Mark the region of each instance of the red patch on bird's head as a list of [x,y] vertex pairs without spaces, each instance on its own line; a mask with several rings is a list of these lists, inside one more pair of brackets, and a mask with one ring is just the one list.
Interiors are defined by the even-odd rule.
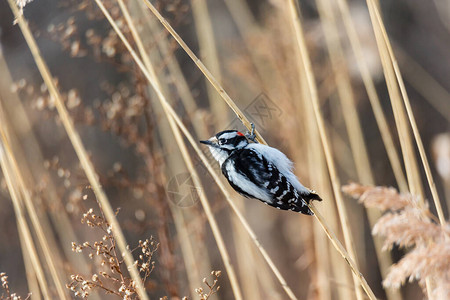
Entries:
[[244,136],[244,134],[238,131],[237,134],[239,136]]

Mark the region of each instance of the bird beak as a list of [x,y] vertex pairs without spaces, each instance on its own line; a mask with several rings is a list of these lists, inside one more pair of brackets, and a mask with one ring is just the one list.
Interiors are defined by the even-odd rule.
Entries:
[[212,145],[213,143],[211,141],[207,140],[201,140],[200,143],[208,145]]
[[218,142],[216,137],[213,137],[208,140],[199,141],[201,142],[199,143],[205,144],[212,147],[218,147],[218,143],[216,142]]

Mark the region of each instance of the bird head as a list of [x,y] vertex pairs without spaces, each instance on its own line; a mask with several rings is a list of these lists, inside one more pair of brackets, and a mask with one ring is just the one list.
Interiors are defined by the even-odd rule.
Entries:
[[207,140],[201,141],[200,142],[207,145],[213,156],[221,165],[230,154],[235,150],[243,148],[248,145],[249,142],[244,134],[236,130],[226,130],[218,133],[214,136]]

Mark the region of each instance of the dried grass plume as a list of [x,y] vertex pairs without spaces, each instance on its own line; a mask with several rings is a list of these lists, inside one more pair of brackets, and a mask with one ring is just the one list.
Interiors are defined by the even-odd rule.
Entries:
[[[395,245],[405,249],[407,253],[400,261],[393,265],[383,282],[384,287],[400,288],[407,280],[411,282],[417,280],[424,292],[434,299],[450,299],[450,227],[448,221],[444,226],[440,226],[436,219],[430,212],[427,206],[418,206],[418,199],[409,194],[400,194],[393,188],[365,186],[353,183],[342,187],[344,192],[356,198],[367,207],[374,207],[386,212],[373,227],[373,234],[385,237],[383,249],[390,249]],[[426,280],[429,280],[428,291],[426,291]]]

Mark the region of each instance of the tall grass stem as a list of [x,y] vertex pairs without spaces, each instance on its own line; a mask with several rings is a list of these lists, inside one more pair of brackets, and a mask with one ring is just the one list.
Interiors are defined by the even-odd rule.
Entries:
[[101,186],[97,175],[86,151],[79,135],[74,126],[66,109],[47,65],[41,55],[39,49],[24,17],[20,14],[18,9],[13,0],[8,0],[10,6],[18,23],[43,79],[48,88],[51,95],[55,101],[55,105],[60,116],[61,121],[65,129],[89,181],[90,184],[98,200],[101,205],[108,222],[111,224],[120,252],[124,254],[124,260],[130,274],[136,285],[136,289],[139,296],[142,300],[148,300],[149,298],[143,286],[138,270],[134,264],[134,260],[128,248],[124,235],[106,195]]
[[[135,27],[128,10],[122,0],[118,0],[122,11],[143,59],[146,70],[151,78],[159,100],[168,119],[171,128],[186,165],[198,191],[199,197],[203,207],[221,255],[230,280],[235,299],[243,299],[242,295],[234,268],[231,263],[230,257],[226,248],[225,243],[214,215],[207,199],[199,177],[194,167],[194,165],[184,142],[178,128],[175,123],[172,116],[168,112],[165,104],[167,100],[162,91],[161,85],[157,77],[153,66],[149,58],[146,54],[144,47]],[[100,1],[97,1],[97,3],[113,27],[116,27],[113,20]]]
[[[297,5],[294,0],[290,0],[288,6],[288,11],[290,18],[290,22],[294,29],[297,44],[305,72],[310,98],[314,111],[315,118],[317,123],[327,163],[333,190],[335,197],[344,236],[345,243],[350,255],[349,260],[353,263],[349,264],[354,272],[354,279],[356,292],[358,299],[364,299],[359,287],[358,281],[371,299],[377,299],[361,273],[357,272],[356,253],[353,241],[349,222],[340,187],[340,182],[336,171],[333,157],[325,129],[323,118],[320,111],[318,95],[311,64],[309,58],[305,40],[304,39],[302,26]],[[324,219],[320,214],[315,212],[318,219]]]

